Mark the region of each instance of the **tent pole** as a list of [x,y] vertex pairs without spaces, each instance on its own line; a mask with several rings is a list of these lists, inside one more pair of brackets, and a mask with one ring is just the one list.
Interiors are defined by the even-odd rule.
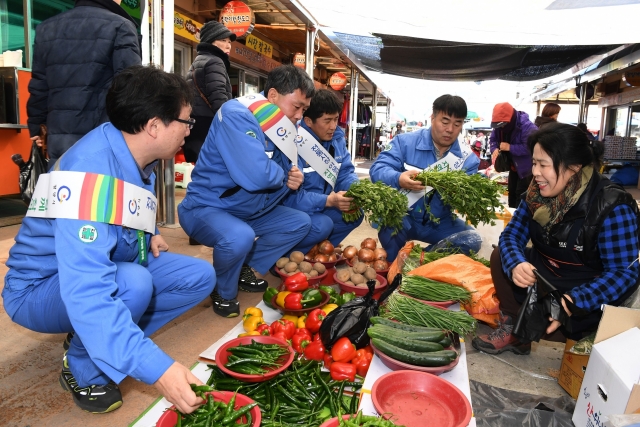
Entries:
[[350,104],[349,125],[349,146],[353,163],[355,164],[356,149],[357,147],[356,139],[357,123],[358,89],[358,82],[359,76],[354,66],[351,70],[350,88],[351,92]]
[[369,158],[370,160],[374,159],[375,155],[376,141],[375,142],[376,128],[376,112],[378,100],[378,94],[377,87],[374,83],[372,86],[373,95],[372,100],[372,111],[370,129],[370,147]]

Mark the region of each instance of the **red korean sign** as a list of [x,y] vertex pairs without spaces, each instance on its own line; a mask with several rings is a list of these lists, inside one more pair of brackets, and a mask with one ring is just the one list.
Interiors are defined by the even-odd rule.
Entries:
[[228,29],[238,37],[241,37],[250,34],[254,27],[254,15],[252,10],[244,3],[240,1],[229,1],[223,8],[220,14],[219,21],[225,25]]
[[329,85],[332,89],[337,90],[341,90],[345,88],[347,83],[347,79],[345,75],[344,74],[340,72],[335,72],[329,79]]

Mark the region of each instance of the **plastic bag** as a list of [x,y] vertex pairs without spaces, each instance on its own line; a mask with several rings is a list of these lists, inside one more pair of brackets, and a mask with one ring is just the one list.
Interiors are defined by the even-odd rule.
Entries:
[[467,255],[472,251],[476,253],[480,251],[482,243],[482,239],[476,230],[467,230],[455,233],[441,240],[435,244],[429,246],[424,250],[427,252],[432,252],[441,249],[448,249],[457,248],[461,252]]
[[402,276],[398,273],[390,285],[382,294],[378,300],[374,300],[373,296],[375,289],[375,281],[368,281],[367,284],[369,290],[366,296],[353,299],[332,311],[327,316],[322,322],[319,333],[322,341],[326,348],[330,349],[335,342],[340,338],[345,336],[359,349],[364,347],[369,344],[370,339],[367,334],[367,330],[370,325],[370,318],[378,315],[379,311],[379,305],[400,285]]
[[496,158],[494,163],[494,167],[495,171],[500,172],[507,172],[511,170],[512,161],[510,152],[506,151],[500,151],[498,156]]
[[596,333],[595,332],[583,338],[578,341],[570,348],[569,352],[572,353],[582,355],[590,355],[594,342]]
[[543,305],[538,302],[537,287],[537,283],[532,286],[528,286],[527,295],[518,313],[518,316],[513,330],[513,334],[520,339],[527,341],[534,341],[538,342],[545,333],[546,329],[549,324],[548,317],[543,312]]
[[19,184],[22,200],[28,205],[29,205],[39,177],[41,173],[47,173],[47,162],[40,148],[33,141],[30,159],[26,162],[23,161],[21,156],[17,155],[12,156],[16,164],[20,167],[19,178]]

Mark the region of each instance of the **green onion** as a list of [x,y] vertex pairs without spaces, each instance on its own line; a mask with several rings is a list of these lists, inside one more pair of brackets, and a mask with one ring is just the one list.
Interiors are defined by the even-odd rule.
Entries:
[[414,275],[403,275],[402,283],[399,288],[400,291],[410,296],[421,300],[441,302],[444,301],[457,301],[463,303],[468,303],[471,299],[471,292],[462,287],[433,280],[422,276]]

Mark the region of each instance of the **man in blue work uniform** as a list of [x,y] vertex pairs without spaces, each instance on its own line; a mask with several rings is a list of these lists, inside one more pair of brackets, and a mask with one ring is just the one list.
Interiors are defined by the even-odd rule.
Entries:
[[338,244],[354,229],[362,222],[363,216],[352,222],[345,222],[342,217],[342,212],[349,211],[352,199],[344,196],[352,183],[359,180],[347,149],[343,130],[337,127],[339,115],[342,109],[342,103],[333,92],[327,89],[319,89],[311,100],[310,107],[305,111],[299,135],[303,129],[309,132],[311,138],[319,143],[335,161],[338,168],[338,173],[334,188],[308,162],[301,158],[299,164],[304,174],[304,181],[302,187],[285,198],[284,205],[308,213],[311,218],[311,231],[294,249],[306,253],[316,244],[328,238],[334,246]]
[[[459,143],[458,137],[467,113],[466,103],[460,96],[442,95],[434,101],[430,128],[398,135],[388,144],[369,170],[373,182],[380,181],[395,188],[409,190],[408,196],[410,205],[409,214],[403,219],[403,228],[396,235],[392,235],[393,230],[385,227],[379,231],[380,244],[387,251],[389,263],[393,261],[406,241],[416,239],[433,245],[454,234],[467,231],[464,235],[457,235],[464,243],[463,250],[479,251],[482,239],[474,229],[459,218],[453,219],[450,206],[443,204],[438,193],[423,198],[425,188],[421,183],[412,179],[417,173],[437,163],[451,169],[459,168],[472,175],[478,171],[479,159],[470,150]],[[439,224],[429,220],[429,215],[425,210],[425,203],[428,203],[432,214],[439,219]],[[451,239],[454,246],[457,239]]]
[[[122,406],[122,395],[116,384],[128,376],[154,386],[182,411],[191,412],[202,402],[191,390],[189,383],[201,383],[187,368],[174,361],[148,337],[156,331],[206,298],[215,285],[214,271],[206,261],[167,252],[168,246],[155,227],[154,168],[158,159],[171,159],[183,144],[190,128],[191,90],[182,78],[153,67],[132,66],[116,76],[106,98],[106,109],[110,121],[89,132],[60,158],[49,174],[41,175],[28,212],[17,235],[6,264],[9,268],[2,295],[6,312],[17,323],[31,330],[46,333],[76,332],[64,358],[60,382],[81,409],[95,413],[109,412]],[[125,225],[139,223],[137,230]]]
[[[239,304],[236,298],[238,289],[249,292],[265,291],[267,282],[256,277],[253,270],[265,275],[279,258],[307,235],[311,221],[306,213],[280,205],[282,200],[291,190],[297,190],[303,182],[303,173],[289,161],[279,158],[285,154],[274,145],[273,138],[279,143],[292,143],[295,136],[295,123],[301,119],[315,90],[313,82],[304,71],[293,66],[281,66],[269,72],[263,94],[253,94],[227,102],[218,110],[203,146],[184,200],[178,207],[179,220],[183,229],[190,237],[207,246],[213,247],[217,279],[217,286],[212,295],[214,313],[224,317],[239,316]],[[272,126],[271,118],[281,121]],[[289,165],[287,169],[282,169],[281,164]],[[271,131],[274,137],[266,138]],[[253,108],[254,102],[260,106]]]

